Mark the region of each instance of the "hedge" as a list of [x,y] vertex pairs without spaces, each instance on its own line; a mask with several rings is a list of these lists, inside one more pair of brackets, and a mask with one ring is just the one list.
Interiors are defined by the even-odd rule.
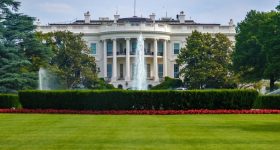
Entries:
[[20,108],[21,106],[17,95],[11,94],[0,94],[0,108]]
[[23,107],[29,109],[60,109],[83,110],[144,110],[142,109],[151,110],[178,110],[201,109],[251,109],[255,100],[259,94],[255,91],[251,90],[204,90],[182,91],[133,91],[120,90],[90,91],[76,91],[20,91],[19,94],[20,101]]
[[259,109],[280,109],[280,95],[270,95],[268,96],[259,96],[256,100],[255,105],[254,103],[254,108]]

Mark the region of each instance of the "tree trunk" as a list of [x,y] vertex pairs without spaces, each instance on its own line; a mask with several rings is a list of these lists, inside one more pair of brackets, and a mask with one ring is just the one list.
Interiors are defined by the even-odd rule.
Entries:
[[272,92],[275,88],[275,81],[274,76],[271,76],[270,79],[270,91]]

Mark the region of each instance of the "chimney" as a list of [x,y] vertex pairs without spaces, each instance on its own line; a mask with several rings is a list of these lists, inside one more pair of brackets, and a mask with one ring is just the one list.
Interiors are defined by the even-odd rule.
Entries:
[[150,18],[153,22],[154,24],[155,22],[156,17],[155,13],[152,13],[150,16]]
[[233,19],[230,19],[229,26],[234,26],[234,24]]
[[182,10],[178,16],[178,19],[180,23],[185,23],[185,15],[183,11]]
[[84,12],[85,22],[87,24],[91,23],[90,22],[90,12],[88,10],[85,14]]
[[40,19],[36,19],[36,25],[39,26],[41,25]]
[[116,14],[114,16],[114,23],[118,23],[117,22],[120,17],[120,15]]

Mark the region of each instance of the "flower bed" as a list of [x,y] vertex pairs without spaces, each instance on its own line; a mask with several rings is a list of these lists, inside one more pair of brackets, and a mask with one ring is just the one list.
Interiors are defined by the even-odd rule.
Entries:
[[31,113],[52,114],[94,114],[99,115],[97,114],[104,115],[123,115],[127,114],[136,115],[171,115],[190,114],[280,114],[280,110],[259,109],[245,110],[116,110],[100,111],[84,110],[80,111],[74,110],[64,110],[44,109],[0,109],[0,113]]

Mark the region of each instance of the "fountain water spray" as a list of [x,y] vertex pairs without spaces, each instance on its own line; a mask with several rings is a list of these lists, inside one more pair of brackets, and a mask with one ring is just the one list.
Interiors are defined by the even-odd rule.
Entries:
[[38,76],[39,74],[39,84],[38,82],[39,86],[38,84],[39,90],[50,90],[49,85],[49,79],[47,71],[43,68],[40,68],[39,71]]
[[139,38],[138,36],[137,45],[135,59],[135,65],[133,69],[134,69],[133,80],[133,90],[147,90],[147,74],[145,62],[144,44],[144,40],[142,34],[140,34]]

